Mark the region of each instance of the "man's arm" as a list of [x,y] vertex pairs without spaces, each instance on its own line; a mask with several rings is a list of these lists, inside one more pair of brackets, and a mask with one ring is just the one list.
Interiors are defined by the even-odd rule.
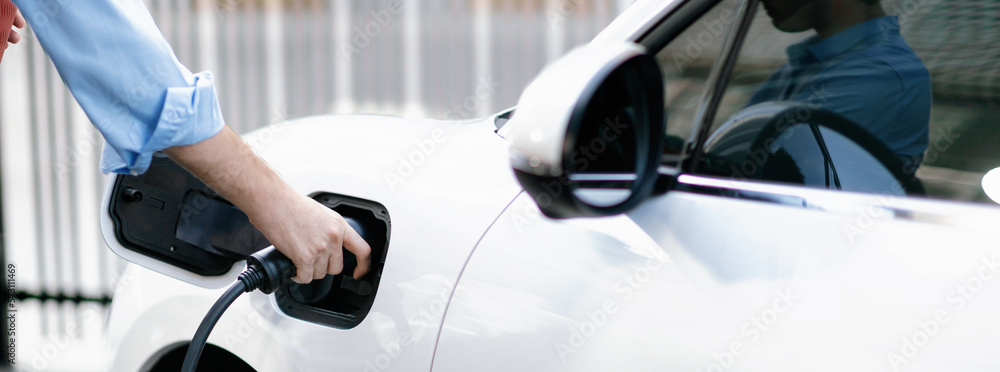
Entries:
[[103,135],[107,143],[102,159],[102,171],[134,174],[146,172],[154,152],[165,149],[168,155],[245,212],[254,224],[278,250],[286,254],[297,266],[296,281],[303,283],[342,270],[342,245],[357,255],[359,263],[354,275],[358,277],[368,270],[369,247],[341,216],[295,191],[281,180],[223,121],[211,75],[207,73],[193,74],[178,61],[141,0],[97,0],[54,2],[14,0],[34,29],[35,35],[88,117]]
[[166,154],[246,213],[252,222],[277,249],[292,259],[297,269],[296,282],[306,283],[313,279],[321,279],[326,273],[335,274],[343,269],[342,246],[356,255],[358,264],[352,276],[359,278],[369,270],[370,247],[346,222],[339,214],[311,199],[296,192],[288,185],[244,143],[236,133],[227,127],[218,134],[197,144],[173,147],[163,150]]

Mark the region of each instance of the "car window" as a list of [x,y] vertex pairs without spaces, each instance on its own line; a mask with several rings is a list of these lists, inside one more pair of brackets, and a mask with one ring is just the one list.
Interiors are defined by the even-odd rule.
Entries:
[[[696,110],[699,102],[708,86],[710,72],[721,54],[727,38],[737,21],[737,10],[744,2],[728,0],[720,2],[703,14],[657,53],[656,57],[664,78],[666,115],[667,119],[665,153],[669,155],[679,155],[685,142],[693,131]],[[688,3],[691,8],[698,5]]]
[[[930,2],[909,6],[904,1],[852,0],[822,1],[764,0],[754,16],[709,134],[725,130],[733,116],[759,105],[777,102],[793,102],[805,107],[831,111],[866,131],[898,159],[902,172],[915,177],[928,197],[976,202],[993,203],[983,190],[982,179],[987,172],[1000,166],[1000,151],[992,151],[1000,139],[997,108],[1000,100],[1000,56],[994,48],[1000,36],[1000,4],[986,6],[972,1]],[[849,174],[853,169],[847,165],[836,167],[842,178],[863,179],[863,174]],[[854,156],[834,153],[830,166]],[[803,141],[816,141],[812,136],[801,136]],[[780,179],[764,179],[776,182],[788,182]]]

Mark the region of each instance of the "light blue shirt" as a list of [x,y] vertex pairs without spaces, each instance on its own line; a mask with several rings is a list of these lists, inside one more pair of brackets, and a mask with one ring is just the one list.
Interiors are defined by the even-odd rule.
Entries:
[[147,170],[154,152],[173,146],[194,144],[214,136],[224,125],[211,74],[207,73],[193,74],[179,62],[141,0],[13,0],[20,9],[64,81],[91,121],[106,139],[100,171],[137,174]]
[[790,60],[754,93],[749,105],[763,102],[786,100],[804,102],[828,109],[841,115],[867,129],[904,160],[918,163],[928,145],[930,112],[932,100],[929,71],[899,33],[897,16],[887,16],[859,24],[826,39],[814,37],[786,48]]

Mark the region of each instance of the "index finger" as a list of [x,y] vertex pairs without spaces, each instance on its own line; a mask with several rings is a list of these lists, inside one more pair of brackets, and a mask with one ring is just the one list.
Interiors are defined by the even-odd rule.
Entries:
[[370,270],[371,264],[371,248],[367,242],[352,228],[347,228],[343,244],[344,248],[353,253],[357,260],[357,266],[354,271],[353,278],[358,279],[365,275]]
[[13,26],[17,28],[23,28],[26,26],[26,22],[21,13],[19,9],[15,15]]
[[286,255],[293,259],[292,260],[296,268],[296,275],[291,279],[295,282],[301,284],[306,284],[310,283],[313,279],[313,262],[306,261],[298,256],[292,257],[286,254]]

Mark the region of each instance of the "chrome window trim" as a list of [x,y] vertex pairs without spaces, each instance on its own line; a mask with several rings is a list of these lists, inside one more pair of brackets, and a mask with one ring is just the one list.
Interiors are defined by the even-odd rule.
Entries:
[[[919,198],[901,195],[875,194],[809,188],[800,186],[765,183],[686,174],[677,177],[677,186],[690,186],[749,193],[748,197],[735,197],[747,201],[769,203],[814,210],[873,220],[894,220],[918,222],[957,227],[984,232],[995,232],[997,223],[1000,219],[1000,208],[985,205],[944,200]],[[687,192],[676,188],[670,192]]]

